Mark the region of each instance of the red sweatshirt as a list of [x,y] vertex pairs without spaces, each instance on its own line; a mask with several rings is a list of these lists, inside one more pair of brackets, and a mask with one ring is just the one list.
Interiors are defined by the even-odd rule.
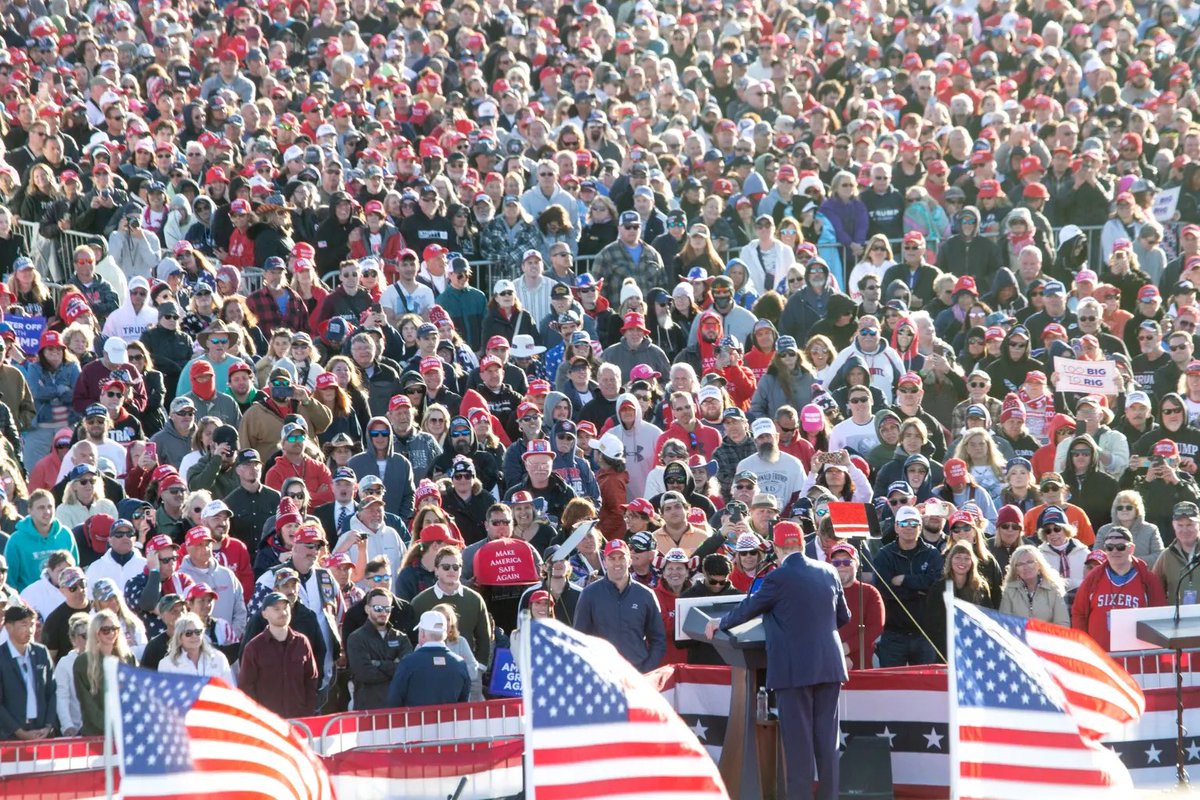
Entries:
[[281,492],[285,480],[294,477],[302,478],[312,497],[309,507],[314,508],[333,501],[332,478],[330,471],[325,465],[306,456],[300,465],[296,465],[281,456],[267,473],[263,482],[271,488]]
[[1140,559],[1133,558],[1133,575],[1121,576],[1131,579],[1118,585],[1114,580],[1114,576],[1106,566],[1096,567],[1084,579],[1076,594],[1072,607],[1072,627],[1087,632],[1106,652],[1110,647],[1110,635],[1109,614],[1111,610],[1160,606],[1166,605],[1166,596],[1161,582]]
[[[850,620],[838,629],[839,637],[848,647],[848,657],[851,661],[853,669],[871,669],[876,640],[882,632],[885,618],[885,610],[880,591],[871,585],[856,580],[844,589],[845,597],[851,613]],[[859,620],[866,620],[863,635],[864,649],[860,659],[859,644]]]

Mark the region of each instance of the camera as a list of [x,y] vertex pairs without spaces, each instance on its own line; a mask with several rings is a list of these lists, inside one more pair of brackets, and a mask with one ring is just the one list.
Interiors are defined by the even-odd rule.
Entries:
[[141,221],[139,217],[135,216],[129,216],[127,220],[128,227],[132,229],[136,229],[141,227]]

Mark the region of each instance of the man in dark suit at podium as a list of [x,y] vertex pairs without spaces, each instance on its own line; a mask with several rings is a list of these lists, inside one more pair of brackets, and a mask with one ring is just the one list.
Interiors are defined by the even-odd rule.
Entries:
[[725,631],[762,615],[767,655],[766,687],[775,691],[786,763],[787,798],[791,800],[812,799],[815,761],[819,800],[835,800],[838,796],[839,697],[842,683],[849,678],[837,629],[851,618],[836,569],[804,556],[804,533],[798,524],[785,520],[774,525],[774,544],[782,564],[767,576],[758,590],[721,619],[709,622],[706,632],[710,640],[718,629]]

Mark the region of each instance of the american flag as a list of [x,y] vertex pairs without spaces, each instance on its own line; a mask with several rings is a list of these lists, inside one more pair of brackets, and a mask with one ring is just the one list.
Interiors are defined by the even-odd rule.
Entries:
[[523,681],[526,716],[527,794],[531,800],[570,800],[613,797],[653,800],[729,798],[715,763],[658,691],[605,641],[579,633],[555,621],[530,620]]
[[1130,797],[1132,779],[1116,753],[1097,742],[1100,732],[1114,731],[1142,714],[1146,701],[1135,681],[1102,651],[1077,631],[991,612],[957,599],[953,600],[950,684],[951,713],[952,797],[961,799],[1024,800],[1033,797],[1075,798]]
[[117,666],[119,712],[115,730],[121,754],[121,795],[127,800],[233,797],[308,800],[332,800],[334,794],[325,768],[287,723],[221,680],[155,672],[122,665]]

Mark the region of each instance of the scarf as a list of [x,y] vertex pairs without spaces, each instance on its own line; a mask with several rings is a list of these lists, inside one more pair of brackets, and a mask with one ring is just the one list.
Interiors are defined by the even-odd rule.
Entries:
[[1059,556],[1059,564],[1058,571],[1064,579],[1070,579],[1070,566],[1068,556],[1075,548],[1073,540],[1069,540],[1061,550],[1049,544],[1050,549]]

